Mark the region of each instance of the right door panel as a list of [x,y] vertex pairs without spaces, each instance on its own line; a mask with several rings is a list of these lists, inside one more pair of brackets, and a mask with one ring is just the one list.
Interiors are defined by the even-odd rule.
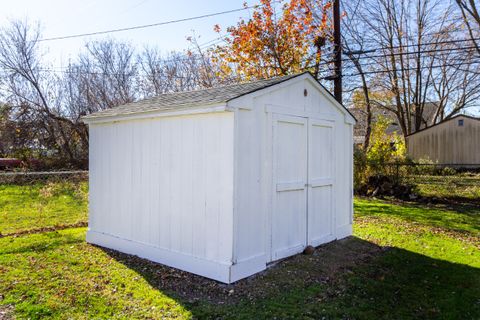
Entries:
[[335,163],[333,138],[334,128],[334,123],[331,121],[310,119],[308,125],[309,133],[308,188],[308,244],[316,246],[334,239],[334,207],[333,202],[334,184],[334,171]]

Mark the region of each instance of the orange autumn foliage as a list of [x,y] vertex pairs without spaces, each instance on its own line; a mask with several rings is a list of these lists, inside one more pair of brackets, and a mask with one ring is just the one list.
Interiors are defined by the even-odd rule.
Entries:
[[[272,0],[261,0],[261,4],[255,9],[250,20],[240,20],[237,25],[227,29],[226,45],[216,47],[212,53],[214,60],[220,64],[223,74],[234,75],[244,80],[256,79],[302,72],[308,70],[316,75],[319,71],[322,54],[322,47],[330,38],[332,27],[330,18],[331,2],[324,3],[320,0],[291,0],[283,4],[280,15],[275,11],[274,4],[279,2]],[[215,25],[214,30],[218,33],[222,32],[220,26]]]

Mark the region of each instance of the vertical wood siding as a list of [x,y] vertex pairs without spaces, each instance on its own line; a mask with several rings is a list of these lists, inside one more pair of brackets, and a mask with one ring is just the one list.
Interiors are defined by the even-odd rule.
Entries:
[[[480,121],[466,117],[461,116],[440,124],[407,137],[408,154],[415,160],[428,159],[435,161],[441,164],[480,164]],[[458,125],[458,120],[463,120],[463,126]]]
[[[330,102],[309,80],[295,82],[283,88],[279,86],[262,94],[245,96],[230,103],[234,107],[251,107],[251,111],[242,109],[237,112],[235,145],[237,157],[236,161],[235,206],[234,261],[238,262],[247,261],[256,257],[269,255],[272,245],[271,222],[273,196],[271,183],[273,178],[272,157],[272,116],[265,112],[266,105],[273,105],[290,109],[320,114],[326,114],[333,118],[335,123],[331,137],[333,152],[332,159],[335,159],[335,165],[325,164],[325,170],[329,170],[334,180],[335,191],[330,204],[328,195],[331,191],[320,190],[321,195],[316,203],[312,204],[332,210],[333,227],[334,237],[341,238],[351,234],[353,205],[352,187],[352,175],[353,137],[352,125],[345,123],[345,116],[333,106]],[[319,154],[327,152],[323,149],[323,143],[318,144]],[[323,230],[328,233],[327,227],[317,225],[318,230]],[[304,89],[307,89],[308,95],[304,97]],[[328,161],[328,156],[324,160],[318,161]]]
[[90,229],[106,234],[199,258],[226,263],[231,261],[233,222],[233,112],[129,121],[110,124],[90,125],[91,142],[90,165],[91,174],[90,185]]
[[[316,86],[312,80],[298,78],[242,97],[228,102],[228,107],[236,111],[159,118],[90,125],[91,144],[90,161],[90,226],[93,241],[101,233],[118,237],[111,242],[111,247],[138,254],[166,263],[178,259],[174,266],[226,282],[235,281],[264,269],[267,262],[301,251],[306,244],[316,245],[351,234],[353,207],[352,189],[353,129],[345,120],[345,116]],[[147,249],[130,243],[149,245]],[[151,252],[152,246],[163,250]],[[182,259],[186,256],[200,259]],[[108,247],[110,239],[104,241]]]

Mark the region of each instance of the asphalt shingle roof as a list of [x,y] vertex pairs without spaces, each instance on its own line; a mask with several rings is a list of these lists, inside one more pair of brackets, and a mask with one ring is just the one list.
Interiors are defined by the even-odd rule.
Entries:
[[158,96],[127,104],[97,112],[91,114],[83,117],[84,119],[88,119],[132,114],[139,113],[177,109],[178,108],[187,108],[226,102],[252,92],[263,89],[293,78],[299,76],[300,74],[290,75],[274,78],[219,87],[192,91],[162,94]]

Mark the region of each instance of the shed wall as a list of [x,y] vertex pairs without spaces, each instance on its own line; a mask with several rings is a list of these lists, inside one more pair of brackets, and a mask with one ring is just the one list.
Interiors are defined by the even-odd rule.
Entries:
[[[480,121],[466,117],[456,117],[456,118],[445,122],[407,137],[408,153],[414,160],[427,159],[435,161],[441,164],[480,164]],[[462,127],[457,124],[461,118],[464,124]]]
[[[335,122],[334,136],[335,152],[335,192],[334,201],[335,211],[334,215],[336,235],[340,238],[351,234],[352,214],[352,178],[353,132],[352,125],[345,123],[345,117],[315,86],[309,79],[291,84],[285,83],[270,89],[235,100],[230,105],[241,109],[236,113],[236,148],[237,159],[236,163],[235,218],[235,241],[234,261],[238,263],[250,261],[254,264],[254,268],[259,268],[262,260],[264,266],[269,249],[269,241],[268,230],[271,226],[268,216],[271,210],[272,196],[272,169],[271,146],[272,113],[267,111],[270,105],[280,109],[321,114],[331,117]],[[304,89],[307,89],[308,95],[304,98]]]
[[[233,111],[198,115],[125,121],[116,123],[90,125],[90,206],[89,239],[98,244],[97,235],[101,234],[163,250],[163,252],[179,253],[183,258],[192,258],[201,261],[211,261],[230,266],[232,260],[233,200],[233,138],[234,118]],[[172,266],[173,261],[158,261]]]
[[[330,174],[320,173],[318,177],[329,176],[329,185],[321,193],[326,190],[325,197],[316,197],[317,201],[327,203],[326,210],[317,210],[325,205],[316,206],[315,212],[328,212],[333,206],[333,213],[325,223],[332,226],[327,236],[315,242],[307,241],[315,245],[350,235],[352,230],[353,191],[353,125],[347,119],[344,110],[340,110],[319,88],[315,81],[306,76],[300,80],[296,78],[241,97],[228,102],[227,109],[235,111],[122,121],[108,124],[90,124],[90,215],[88,241],[229,283],[263,270],[271,258],[272,201],[277,192],[273,187],[273,132],[274,120],[279,114],[301,120],[311,130],[311,123],[327,123],[329,129],[315,129],[318,149],[311,153],[316,163],[334,160],[319,171],[328,170]],[[279,146],[290,138],[288,134],[276,139]],[[312,148],[309,132],[302,142]],[[288,168],[297,169],[286,152]],[[305,191],[313,186],[309,180],[305,185]],[[322,153],[334,151],[332,156],[324,157]],[[301,160],[313,163],[305,156]],[[280,209],[276,216],[284,216]]]

